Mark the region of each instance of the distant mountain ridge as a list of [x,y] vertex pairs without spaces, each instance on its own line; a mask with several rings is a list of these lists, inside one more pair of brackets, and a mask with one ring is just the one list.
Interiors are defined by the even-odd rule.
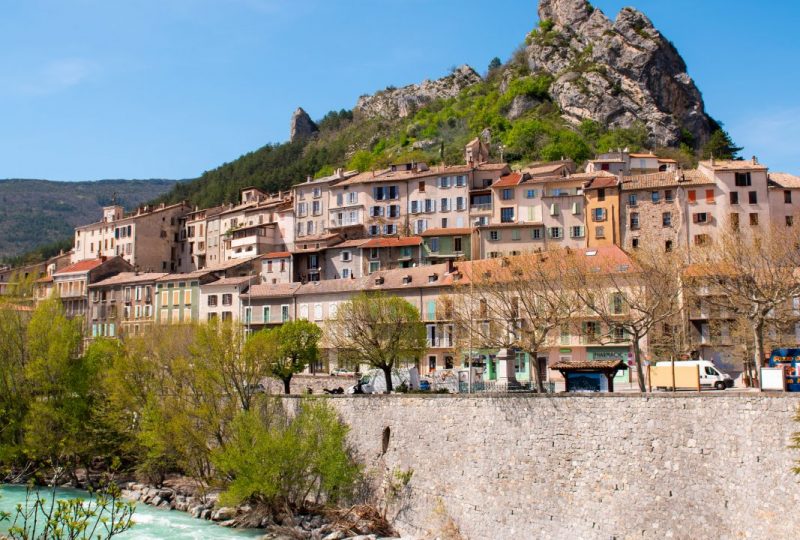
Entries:
[[173,189],[178,181],[161,179],[143,180],[108,180],[67,182],[27,179],[0,179],[0,260],[20,255],[40,246],[60,240],[72,238],[76,226],[100,220],[102,215],[101,208],[115,200],[129,211]]

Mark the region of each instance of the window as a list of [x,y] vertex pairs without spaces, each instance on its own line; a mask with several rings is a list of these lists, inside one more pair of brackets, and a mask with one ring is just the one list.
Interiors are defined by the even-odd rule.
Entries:
[[262,320],[265,324],[266,323],[270,322],[271,318],[270,310],[270,306],[264,306],[262,309]]
[[392,235],[397,234],[397,225],[395,224],[388,224],[384,225],[384,234],[387,235]]
[[596,227],[595,228],[595,237],[599,239],[605,238],[604,230],[604,226],[598,226]]
[[289,306],[287,305],[282,305],[281,308],[281,322],[285,322],[289,321],[290,316],[289,315]]
[[371,261],[369,264],[369,273],[371,274],[380,270],[380,262],[378,261]]
[[343,279],[347,279],[351,278],[351,269],[349,268],[343,268],[342,271],[342,277]]
[[464,175],[460,175],[456,177],[456,186],[459,187],[464,187],[466,184],[466,178]]
[[637,206],[637,194],[632,193],[628,195],[628,205],[633,207]]
[[465,197],[457,197],[456,200],[456,210],[458,211],[462,211],[466,209],[465,201]]
[[312,197],[317,198],[321,197],[321,188],[313,188],[312,191]]
[[712,189],[706,189],[705,193],[706,195],[706,203],[711,204],[715,202],[714,190]]
[[660,193],[657,191],[652,191],[651,194],[651,199],[652,203],[656,204],[660,202]]
[[376,236],[380,234],[380,226],[378,225],[370,225],[369,228],[369,232],[370,236]]
[[708,214],[704,212],[700,212],[702,213],[697,213],[693,214],[693,222],[696,223],[700,224],[707,223],[708,221]]
[[573,215],[577,215],[581,214],[581,207],[580,203],[577,202],[573,202],[572,207],[572,213]]
[[435,253],[439,251],[439,238],[431,238],[429,243],[430,251]]
[[558,216],[560,213],[560,208],[559,204],[553,202],[550,206],[550,215],[553,216]]
[[266,272],[268,273],[272,273],[273,271],[273,262],[272,260],[268,260],[266,266]]
[[605,201],[605,190],[604,188],[600,188],[599,190],[598,188],[598,193],[597,197],[599,202]]
[[514,208],[512,207],[510,208],[501,208],[501,223],[514,223]]
[[441,198],[440,205],[440,210],[443,212],[448,212],[450,209],[450,199],[448,198]]
[[454,252],[459,253],[463,251],[462,246],[462,238],[460,237],[456,237],[454,238],[453,239],[453,250]]
[[623,314],[624,308],[625,299],[623,293],[613,293],[611,300],[611,308],[612,314],[618,315]]
[[639,229],[640,225],[639,217],[639,213],[637,212],[632,212],[630,215],[630,228],[633,230]]
[[735,191],[733,191],[729,193],[729,198],[731,206],[732,205],[738,205],[739,203],[739,193]]
[[519,241],[521,238],[521,234],[519,229],[512,229],[511,232],[511,240],[514,241]]
[[787,227],[789,227],[793,226],[793,216],[785,216],[785,223]]
[[348,204],[357,204],[358,198],[358,193],[356,192],[351,192],[349,193],[348,194]]
[[491,232],[490,230],[490,240],[493,241],[499,241],[500,237],[500,232],[496,230],[492,230]]
[[346,262],[350,262],[352,259],[352,253],[349,251],[342,251],[341,254],[341,261]]
[[322,319],[322,304],[318,303],[317,302],[314,306],[314,320],[317,321],[321,321]]
[[671,227],[672,223],[671,222],[671,212],[666,212],[662,213],[662,226],[665,227]]
[[788,190],[784,190],[784,203],[789,204],[793,203],[792,202],[792,192]]
[[694,242],[696,246],[703,246],[708,245],[710,237],[708,235],[704,234],[699,234],[694,236]]
[[228,306],[232,305],[232,294],[228,293],[224,294],[222,294],[222,305],[224,306]]
[[574,226],[570,227],[570,237],[573,238],[581,238],[585,236],[584,227],[582,226]]
[[180,292],[179,290],[175,290],[174,292],[173,290],[172,301],[172,305],[176,307],[180,304]]
[[563,231],[561,227],[550,227],[549,230],[549,234],[550,238],[555,239],[559,239],[563,238]]
[[592,209],[592,220],[596,222],[601,222],[606,220],[606,210],[602,208],[596,208]]
[[751,175],[749,172],[741,173],[736,172],[735,175],[735,185],[738,187],[747,187],[751,186]]
[[539,228],[535,228],[531,229],[531,238],[534,240],[539,240],[543,237],[542,236],[543,229]]
[[189,306],[192,302],[192,290],[188,289],[184,291],[184,304]]
[[632,240],[631,244],[633,249],[638,249],[639,247],[639,238],[637,237],[633,237]]
[[320,215],[321,213],[321,201],[313,201],[312,206],[312,214],[315,215]]
[[425,199],[424,204],[425,202],[425,212],[431,212],[435,211],[435,205],[433,200],[431,199]]
[[527,199],[532,199],[536,198],[536,190],[531,189],[527,189],[529,190],[526,190],[526,195],[525,195]]
[[664,194],[664,198],[666,202],[670,202],[674,201],[674,195],[672,190],[665,190]]
[[757,192],[755,191],[749,191],[748,194],[749,204],[754,205],[754,204],[758,204],[758,199]]
[[388,208],[388,217],[392,218],[396,218],[400,216],[400,206],[398,205],[390,205]]
[[749,221],[751,226],[757,226],[759,223],[759,217],[758,213],[750,213],[749,216]]
[[342,193],[337,193],[336,196],[336,206],[339,207],[343,206],[344,198],[344,194]]
[[251,324],[252,322],[252,307],[249,306],[245,308],[245,314],[244,312],[245,320],[245,324]]
[[440,177],[439,180],[439,188],[441,188],[446,189],[450,187],[450,177]]
[[665,243],[665,252],[671,252],[673,248],[673,241],[671,240],[666,240]]
[[502,200],[512,200],[514,197],[514,190],[510,188],[503,188],[501,196]]
[[696,191],[694,190],[688,190],[687,193],[688,202],[691,203],[696,203]]

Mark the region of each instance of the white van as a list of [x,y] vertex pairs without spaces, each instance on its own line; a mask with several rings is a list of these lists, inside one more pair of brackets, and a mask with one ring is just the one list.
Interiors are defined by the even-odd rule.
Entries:
[[[718,390],[722,390],[733,387],[734,382],[731,376],[718,370],[711,361],[703,360],[685,360],[683,361],[677,361],[674,363],[676,367],[699,366],[700,386],[713,387]],[[673,363],[669,361],[658,361],[655,366],[662,367],[670,367]]]

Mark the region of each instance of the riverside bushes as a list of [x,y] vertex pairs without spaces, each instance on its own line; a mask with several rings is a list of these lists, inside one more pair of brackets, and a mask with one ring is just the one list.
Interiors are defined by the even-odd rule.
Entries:
[[[237,324],[152,326],[146,334],[122,340],[95,339],[87,348],[81,348],[81,319],[67,319],[57,298],[39,304],[32,314],[0,307],[0,466],[7,471],[2,477],[18,481],[33,477],[48,478],[55,467],[77,481],[82,470],[98,473],[108,469],[136,473],[148,482],[159,484],[168,473],[181,473],[194,478],[204,486],[226,487],[225,499],[232,502],[252,501],[277,506],[301,507],[303,501],[336,502],[346,497],[360,470],[350,458],[345,443],[347,429],[323,402],[303,402],[295,415],[285,412],[279,399],[264,393],[260,381],[274,373],[275,355],[259,350],[260,339],[247,337]],[[293,366],[303,367],[296,340],[288,341],[285,355],[294,357]],[[303,351],[317,346],[302,339]]]

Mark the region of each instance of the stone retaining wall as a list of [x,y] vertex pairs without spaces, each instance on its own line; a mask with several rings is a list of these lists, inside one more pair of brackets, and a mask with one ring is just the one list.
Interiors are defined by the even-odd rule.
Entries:
[[398,527],[407,534],[432,537],[457,528],[465,539],[782,538],[797,537],[797,513],[800,507],[800,478],[791,472],[800,452],[789,448],[792,433],[800,428],[793,418],[800,400],[795,396],[727,393],[715,395],[591,395],[480,397],[444,396],[338,396],[329,400],[351,427],[351,442],[373,471],[413,470],[407,509],[398,517]]

